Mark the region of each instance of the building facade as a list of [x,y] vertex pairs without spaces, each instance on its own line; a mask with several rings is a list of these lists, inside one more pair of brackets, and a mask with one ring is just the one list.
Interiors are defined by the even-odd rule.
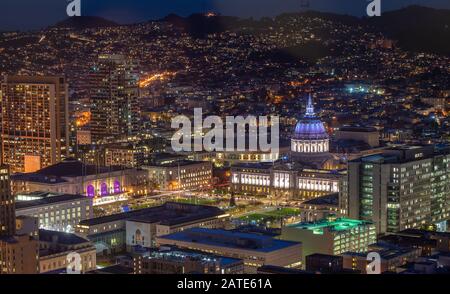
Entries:
[[149,180],[156,184],[159,190],[165,190],[169,191],[176,190],[194,190],[211,188],[212,182],[212,165],[210,162],[202,161],[192,161],[185,160],[150,166],[143,166],[142,168],[148,171]]
[[0,274],[35,274],[39,273],[39,267],[38,263],[39,255],[39,249],[38,240],[26,234],[21,235],[17,235],[2,237],[0,237]]
[[244,274],[244,263],[241,259],[219,256],[202,252],[188,250],[184,250],[177,248],[165,248],[158,250],[152,250],[139,254],[133,254],[132,261],[126,264],[133,266],[133,272],[136,274]]
[[379,233],[394,232],[412,228],[419,228],[426,225],[436,225],[439,231],[447,231],[447,222],[450,217],[450,151],[446,148],[441,149],[436,146],[401,146],[386,149],[382,153],[361,158],[348,162],[348,173],[345,181],[347,186],[341,196],[342,202],[341,204],[349,217],[374,222]]
[[[57,272],[66,272],[67,270],[80,271],[80,273],[85,273],[96,269],[96,250],[92,243],[88,240],[74,234],[60,232],[47,230],[39,230],[39,265],[40,273]],[[79,268],[77,265],[79,262]]]
[[93,216],[93,199],[89,197],[78,195],[62,194],[64,195],[48,195],[45,197],[37,200],[23,201],[16,202],[16,216],[32,216],[38,218],[39,222],[39,227],[50,230],[68,232],[72,232],[75,227],[80,221],[92,218]]
[[368,252],[347,252],[342,255],[343,263],[343,268],[347,269],[356,270],[363,274],[367,274],[368,270],[368,266],[371,261],[367,258],[369,252],[379,253],[380,258],[379,269],[380,273],[389,272],[397,273],[403,270],[398,268],[409,262],[412,262],[420,256],[420,248],[411,248],[399,247],[383,244],[372,244]]
[[328,219],[324,219],[316,222],[294,224],[283,227],[280,239],[293,241],[302,242],[303,246],[304,257],[308,255],[316,253],[332,255],[339,255],[347,251],[362,252],[367,251],[369,245],[376,242],[376,233],[374,224],[364,221],[350,219],[329,217]]
[[11,193],[10,182],[9,168],[5,165],[0,165],[0,236],[7,236],[14,235],[15,231],[15,207],[14,198]]
[[137,65],[133,60],[121,55],[109,55],[105,54],[99,56],[97,63],[93,66],[89,76],[90,82],[91,116],[91,134],[93,142],[97,142],[105,137],[124,136],[134,135],[137,131],[139,126],[139,115],[140,111],[139,102],[139,75]]
[[64,161],[33,173],[25,174],[17,174],[12,177],[12,190],[14,194],[35,192],[36,191],[64,194],[83,195],[90,197],[97,198],[113,197],[115,195],[145,195],[148,191],[148,174],[146,170],[99,167],[91,165],[86,165],[79,161],[74,159],[66,159]]
[[0,87],[0,101],[2,161],[10,166],[12,173],[21,172],[32,172],[56,163],[68,156],[69,149],[68,100],[68,85],[63,77],[55,77],[45,76],[41,77],[13,76],[6,76]]
[[275,164],[250,164],[235,166],[231,167],[231,187],[234,192],[238,194],[260,195],[265,196],[269,195],[275,198],[297,199],[301,200],[305,199],[309,199],[337,192],[339,191],[340,183],[343,173],[338,171],[321,170],[305,168],[303,165],[296,163],[279,163]]

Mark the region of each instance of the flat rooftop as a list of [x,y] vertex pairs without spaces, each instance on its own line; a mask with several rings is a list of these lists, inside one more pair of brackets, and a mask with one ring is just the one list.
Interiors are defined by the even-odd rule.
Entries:
[[60,162],[37,171],[33,173],[20,173],[12,175],[12,179],[16,180],[31,181],[35,182],[52,183],[58,183],[65,182],[64,176],[68,178],[92,175],[106,173],[115,171],[124,170],[120,167],[98,167],[94,165],[87,165],[76,159],[72,158],[68,158]]
[[302,244],[298,242],[279,240],[266,236],[257,234],[245,233],[220,229],[194,228],[187,230],[159,237],[161,239],[171,240],[209,245],[217,247],[222,247],[247,250],[267,253],[294,246]]
[[287,227],[291,227],[303,230],[311,230],[315,234],[322,234],[325,229],[332,231],[344,231],[352,229],[359,226],[365,226],[373,223],[361,220],[350,219],[344,218],[338,218],[333,220],[329,219],[325,219],[315,222],[308,222],[292,224]]
[[450,149],[446,144],[445,146],[439,145],[400,145],[383,149],[380,153],[366,156],[352,160],[351,162],[366,162],[378,164],[387,163],[401,163],[412,162],[431,158],[437,155],[446,155],[450,154]]
[[16,201],[15,205],[16,209],[16,210],[25,209],[41,206],[56,204],[64,202],[69,202],[74,201],[85,200],[89,199],[85,196],[79,195],[65,194],[61,194],[63,195],[50,196],[43,198],[34,200],[26,201]]
[[[378,243],[370,245],[370,249],[369,251],[378,253],[382,259],[387,260],[392,259],[403,256],[403,255],[408,254],[418,249],[412,248],[401,247],[384,243]],[[367,252],[346,252],[342,255],[347,255],[358,256],[366,258],[367,256]]]
[[88,240],[73,233],[69,233],[39,229],[39,241],[42,242],[48,242],[52,243],[55,242],[59,244],[70,245],[76,245],[80,244],[89,243],[89,240]]
[[178,262],[184,262],[188,258],[191,260],[197,260],[203,263],[207,263],[216,262],[223,266],[229,265],[241,262],[241,259],[227,257],[214,255],[210,254],[206,254],[202,252],[190,250],[184,250],[176,248],[177,249],[173,248],[169,250],[154,250],[150,251],[146,257],[150,259],[161,259],[173,261]]
[[198,205],[193,204],[172,202],[165,202],[163,205],[116,214],[90,219],[81,221],[79,225],[86,226],[92,226],[121,220],[125,221],[127,220],[139,222],[152,223],[159,222],[160,224],[171,225],[193,221],[199,219],[208,218],[222,215],[226,215],[224,211],[214,206]]

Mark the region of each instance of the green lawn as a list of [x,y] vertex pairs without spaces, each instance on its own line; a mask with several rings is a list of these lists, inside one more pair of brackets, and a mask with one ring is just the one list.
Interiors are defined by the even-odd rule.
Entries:
[[266,212],[263,213],[266,215],[277,217],[284,217],[297,215],[300,211],[299,209],[295,208],[281,208],[272,211]]
[[194,199],[196,198],[180,198],[178,199],[174,199],[173,201],[177,202],[193,204],[204,205],[213,205],[217,203],[217,200],[207,199],[201,198]]
[[296,215],[299,213],[299,209],[293,208],[282,208],[274,210],[265,212],[260,212],[251,214],[244,216],[238,218],[241,220],[250,221],[261,222],[265,222],[269,221],[271,222],[279,220],[282,218]]

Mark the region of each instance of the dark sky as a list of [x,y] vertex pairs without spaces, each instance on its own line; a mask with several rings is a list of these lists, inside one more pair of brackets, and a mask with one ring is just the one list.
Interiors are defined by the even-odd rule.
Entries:
[[[180,15],[188,15],[195,12],[212,11],[218,12],[224,15],[230,15],[244,17],[250,17],[273,16],[285,12],[300,11],[302,0],[81,0],[82,6],[82,15],[101,16],[122,23],[129,23],[161,18],[170,13],[176,13]],[[55,23],[66,18],[66,7],[69,0],[0,0],[0,30],[24,30],[41,28]],[[360,16],[365,14],[367,4],[369,0],[310,0],[310,9],[345,14],[350,14]],[[418,4],[438,8],[445,8],[450,9],[450,0],[382,0],[382,11],[395,9],[414,4]]]

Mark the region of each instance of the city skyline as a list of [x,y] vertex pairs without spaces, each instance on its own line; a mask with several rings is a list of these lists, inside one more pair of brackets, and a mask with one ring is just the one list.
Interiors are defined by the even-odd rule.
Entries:
[[[352,279],[363,280],[363,275],[378,273],[379,277],[450,273],[450,10],[411,5],[370,19],[320,12],[279,14],[290,7],[281,5],[269,10],[271,0],[255,3],[251,0],[240,6],[239,16],[252,12],[277,15],[258,19],[230,17],[230,6],[221,6],[221,16],[211,6],[187,17],[173,15],[154,21],[135,22],[148,19],[148,3],[133,1],[138,7],[111,0],[106,12],[99,1],[84,8],[89,12],[134,22],[123,25],[96,17],[72,18],[41,30],[0,32],[0,277],[4,274],[99,274],[148,275],[147,288],[200,289],[207,291],[221,287],[212,281],[219,275],[226,288],[281,289],[282,274],[323,278],[324,274],[351,274]],[[174,276],[168,284],[153,286],[152,277],[169,274]],[[173,2],[179,12],[194,13],[189,2]],[[173,8],[154,3],[164,15]],[[303,291],[306,283],[291,283]],[[396,8],[413,1],[397,1]],[[63,12],[68,1],[58,2]],[[365,10],[368,0],[357,3]],[[235,0],[223,3],[237,7]],[[54,17],[49,8],[48,23]],[[20,20],[25,16],[10,12]],[[329,11],[340,12],[330,4]]]

